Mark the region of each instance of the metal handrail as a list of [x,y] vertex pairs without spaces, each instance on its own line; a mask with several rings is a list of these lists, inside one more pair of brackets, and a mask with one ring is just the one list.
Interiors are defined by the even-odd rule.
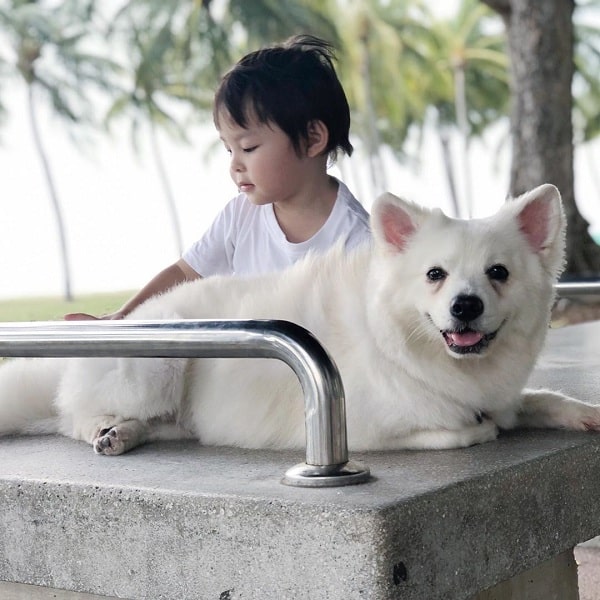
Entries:
[[587,282],[585,281],[579,281],[577,282],[563,282],[555,284],[555,290],[560,297],[572,297],[588,295],[600,295],[600,281]]
[[323,347],[311,333],[297,324],[280,320],[180,320],[146,321],[125,320],[121,321],[99,321],[0,323],[0,357],[103,357],[210,358],[259,357],[280,359],[291,367],[299,380],[304,394],[306,435],[306,462],[296,466],[286,472],[282,482],[291,485],[310,487],[325,487],[361,483],[369,478],[369,468],[348,461],[344,390],[338,369]]

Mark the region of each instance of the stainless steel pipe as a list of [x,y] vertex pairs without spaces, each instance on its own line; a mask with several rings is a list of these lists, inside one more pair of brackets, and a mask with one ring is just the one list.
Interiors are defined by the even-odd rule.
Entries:
[[39,322],[0,323],[0,357],[108,357],[220,358],[259,357],[280,359],[290,366],[298,378],[304,394],[306,434],[306,462],[292,468],[284,475],[283,484],[308,487],[324,487],[346,485],[363,482],[369,478],[369,468],[348,462],[344,389],[339,372],[332,359],[314,336],[301,326],[287,321],[275,320],[181,320],[143,321],[126,320],[116,321]]
[[558,295],[558,296],[567,298],[571,297],[591,295],[596,295],[600,296],[600,281],[589,282],[583,281],[579,281],[575,282],[567,282],[555,284],[555,289]]

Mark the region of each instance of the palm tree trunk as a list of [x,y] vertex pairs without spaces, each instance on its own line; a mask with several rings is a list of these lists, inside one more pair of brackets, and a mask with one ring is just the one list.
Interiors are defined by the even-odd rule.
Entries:
[[167,172],[164,163],[157,137],[156,128],[154,123],[150,120],[150,135],[153,154],[155,163],[158,171],[159,177],[166,201],[173,232],[177,246],[178,256],[181,256],[183,249],[183,244],[177,209],[174,197]]
[[467,112],[465,76],[464,65],[456,65],[454,68],[455,92],[455,106],[457,122],[462,140],[463,152],[462,161],[464,184],[463,182],[464,195],[467,212],[467,217],[472,217],[473,210],[472,189],[471,175],[469,155],[469,128]]
[[456,185],[454,175],[454,168],[449,145],[449,137],[447,132],[443,130],[439,124],[438,126],[440,129],[439,138],[441,143],[443,160],[446,177],[455,217],[460,218],[461,216],[461,212],[456,189]]
[[367,149],[368,157],[368,163],[370,168],[371,180],[377,194],[384,192],[387,188],[387,178],[380,151],[382,145],[377,127],[376,113],[372,93],[371,70],[371,63],[368,45],[368,33],[366,31],[360,41],[362,45],[363,56],[361,73],[365,95],[366,109],[366,122],[368,145]]
[[64,283],[64,297],[66,301],[73,301],[70,268],[65,227],[62,212],[49,162],[42,141],[37,120],[37,116],[34,103],[34,90],[32,84],[27,85],[28,111],[29,119],[35,147],[39,157],[42,166],[54,213],[58,232],[62,266]]

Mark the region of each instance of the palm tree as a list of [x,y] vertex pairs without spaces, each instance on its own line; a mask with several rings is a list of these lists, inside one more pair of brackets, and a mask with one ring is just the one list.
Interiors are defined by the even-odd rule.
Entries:
[[418,0],[402,3],[392,2],[352,0],[344,1],[338,0],[336,7],[339,21],[338,26],[345,47],[340,62],[340,73],[353,113],[353,132],[362,140],[369,167],[372,185],[375,190],[381,191],[387,188],[387,179],[381,154],[382,147],[387,146],[401,159],[405,159],[404,148],[409,131],[413,125],[419,126],[424,122],[426,111],[422,73],[425,66],[425,59],[422,53],[422,39],[425,33],[425,27],[419,19],[421,4]]
[[[463,0],[455,17],[432,22],[431,30],[429,63],[432,75],[428,89],[429,101],[436,109],[437,117],[436,128],[439,132],[451,194],[457,215],[465,212],[469,217],[473,213],[469,151],[470,141],[473,136],[480,135],[490,125],[506,115],[509,95],[506,56],[503,37],[497,33],[490,33],[489,25],[493,12],[477,0]],[[457,129],[462,140],[462,157],[465,209],[461,211],[456,193],[454,170],[449,144],[449,129]]]
[[[338,25],[346,46],[341,75],[353,110],[353,129],[364,142],[374,188],[381,190],[386,188],[386,180],[380,153],[383,145],[392,149],[399,160],[406,160],[406,143],[411,132],[421,136],[433,113],[435,117],[434,129],[440,137],[451,199],[456,213],[470,212],[468,154],[470,140],[506,114],[508,95],[505,54],[502,37],[486,29],[493,12],[474,0],[465,0],[453,19],[436,20],[424,1],[416,0],[401,2],[338,0],[337,9],[342,16]],[[453,156],[449,148],[451,130],[457,130],[462,137],[465,192],[468,210],[463,212],[459,205]]]
[[[189,52],[189,56],[198,56],[195,52],[179,47],[182,43],[175,28],[174,5],[162,5],[166,10],[160,11],[151,3],[130,2],[116,16],[110,31],[111,38],[124,45],[127,57],[124,69],[129,76],[107,112],[106,123],[109,127],[115,118],[127,116],[130,120],[133,147],[139,149],[139,130],[147,128],[153,157],[167,206],[178,255],[183,252],[183,242],[176,203],[158,135],[159,127],[179,142],[188,143],[185,127],[182,122],[181,109],[187,110],[189,106],[205,112],[210,108],[213,95],[200,85],[192,92],[193,87],[186,77],[179,52]],[[195,4],[188,19],[193,21],[197,10]],[[188,47],[191,40],[185,40]]]
[[66,0],[61,3],[26,0],[12,0],[8,6],[0,7],[0,36],[4,37],[5,45],[13,50],[10,60],[11,72],[17,74],[26,86],[28,115],[34,143],[43,171],[56,221],[64,281],[64,298],[72,300],[72,288],[67,237],[62,210],[52,169],[39,125],[38,112],[38,101],[44,98],[49,101],[54,113],[72,125],[90,124],[94,121],[92,106],[86,93],[89,87],[107,90],[110,86],[110,76],[115,65],[106,58],[91,52],[89,43],[94,36],[94,1]]
[[[269,0],[228,0],[225,4],[221,25],[225,31],[236,30],[241,33],[238,45],[238,49],[245,52],[267,44],[279,42],[294,34],[307,33],[323,37],[336,45],[339,40],[339,29],[335,24],[335,19],[326,3],[318,0],[280,0],[276,2]],[[213,0],[209,0],[206,4],[211,4]]]

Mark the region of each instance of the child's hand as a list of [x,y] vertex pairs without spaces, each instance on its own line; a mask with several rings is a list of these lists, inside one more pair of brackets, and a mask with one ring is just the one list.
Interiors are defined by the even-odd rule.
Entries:
[[85,313],[69,313],[64,316],[64,320],[68,321],[87,320],[95,320],[99,319],[98,317]]
[[64,316],[64,320],[68,321],[89,320],[119,320],[123,318],[123,314],[119,311],[117,312],[99,317],[85,313],[69,313]]

